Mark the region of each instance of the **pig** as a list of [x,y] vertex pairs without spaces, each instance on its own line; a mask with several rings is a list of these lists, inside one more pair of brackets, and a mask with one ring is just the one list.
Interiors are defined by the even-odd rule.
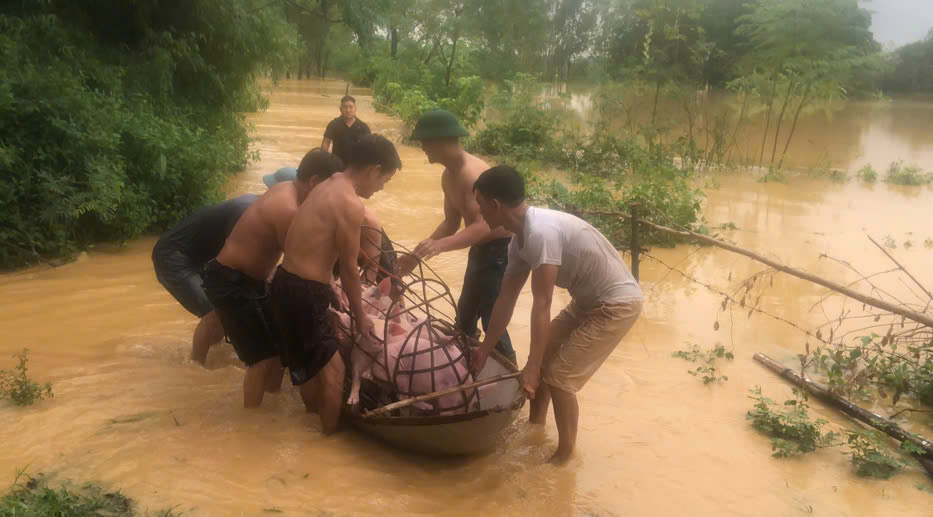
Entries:
[[[347,405],[354,406],[359,403],[359,390],[362,377],[374,378],[395,385],[397,393],[410,397],[428,393],[475,381],[461,352],[453,342],[454,337],[431,328],[426,319],[419,319],[410,313],[398,314],[404,309],[400,306],[393,311],[394,316],[387,315],[393,302],[389,296],[391,285],[388,277],[377,285],[363,291],[364,310],[374,321],[376,337],[358,336],[351,355],[352,380]],[[471,391],[444,396],[429,402],[422,402],[414,405],[417,409],[429,410],[436,406],[442,413],[463,412],[464,394],[470,399]],[[476,409],[479,401],[473,396],[466,410]],[[342,325],[349,328],[350,322],[348,314],[341,314]],[[443,345],[430,352],[432,336],[434,343]],[[388,356],[388,365],[383,364],[386,352]],[[398,361],[398,372],[393,371]]]

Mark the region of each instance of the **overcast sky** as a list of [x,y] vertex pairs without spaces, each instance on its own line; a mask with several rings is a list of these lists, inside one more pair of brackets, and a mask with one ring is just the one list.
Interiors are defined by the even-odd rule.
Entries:
[[859,2],[866,8],[873,11],[873,30],[876,40],[887,48],[891,46],[900,46],[924,38],[933,26],[933,0],[863,0]]

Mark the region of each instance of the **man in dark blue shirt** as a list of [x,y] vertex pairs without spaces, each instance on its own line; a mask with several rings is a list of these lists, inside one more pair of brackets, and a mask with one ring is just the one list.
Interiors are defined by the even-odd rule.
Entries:
[[157,279],[184,308],[201,319],[193,335],[192,360],[204,364],[210,346],[224,338],[224,330],[202,287],[202,274],[205,264],[216,257],[223,247],[227,237],[240,217],[259,196],[248,194],[197,211],[163,234],[153,248],[152,259]]

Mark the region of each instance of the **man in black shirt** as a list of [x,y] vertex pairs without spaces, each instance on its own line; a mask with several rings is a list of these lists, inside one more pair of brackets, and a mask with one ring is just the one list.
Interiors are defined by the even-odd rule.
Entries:
[[202,274],[205,264],[216,257],[239,218],[259,196],[246,194],[198,211],[183,220],[177,225],[162,235],[152,250],[152,259],[157,279],[176,300],[190,312],[201,319],[195,330],[193,338],[192,359],[203,364],[210,346],[224,339],[224,329],[202,287]]
[[[356,100],[351,96],[347,95],[342,98],[340,108],[341,116],[331,121],[326,128],[321,145],[322,150],[331,152],[338,157],[345,163],[349,163],[351,149],[359,140],[363,136],[371,134],[370,128],[362,121],[356,118]],[[331,151],[331,144],[334,145]]]

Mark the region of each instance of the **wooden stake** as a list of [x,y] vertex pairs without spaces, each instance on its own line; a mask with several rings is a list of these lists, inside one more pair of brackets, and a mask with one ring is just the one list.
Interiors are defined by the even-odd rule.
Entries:
[[438,391],[428,394],[418,396],[393,403],[365,413],[364,418],[383,415],[394,410],[410,406],[416,403],[436,399],[448,395],[502,381],[519,377],[522,372],[513,372],[469,384],[461,385]]
[[639,223],[640,221],[638,217],[639,207],[638,203],[633,203],[630,208],[631,210],[631,246],[632,266],[631,271],[636,283],[640,278],[640,254],[641,250],[640,243],[640,236],[639,232],[640,228]]
[[854,404],[831,392],[807,378],[800,376],[791,369],[772,359],[759,353],[754,355],[754,359],[786,380],[807,391],[821,401],[841,411],[850,417],[885,433],[899,441],[903,442],[907,441],[923,449],[927,453],[918,459],[929,474],[933,476],[933,443],[920,436],[908,432],[892,421]]

